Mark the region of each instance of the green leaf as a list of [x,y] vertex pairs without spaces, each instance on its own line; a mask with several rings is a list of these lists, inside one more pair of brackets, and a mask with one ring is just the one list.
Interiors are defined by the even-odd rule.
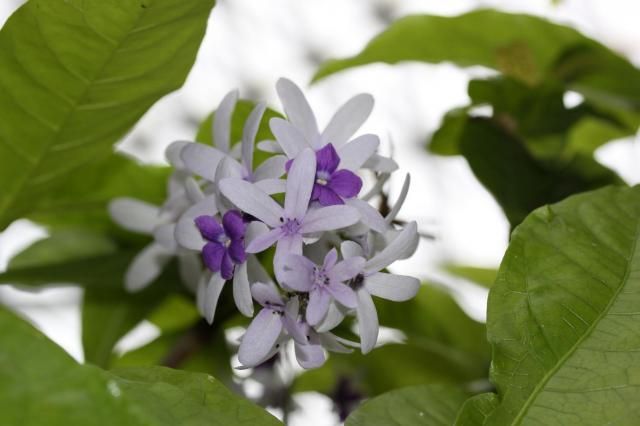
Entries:
[[105,426],[109,425],[138,426],[257,425],[275,425],[280,423],[269,414],[248,401],[234,395],[211,376],[203,374],[187,373],[159,367],[124,370],[109,373],[92,366],[80,366],[62,350],[33,328],[5,310],[0,309],[0,334],[2,341],[0,348],[0,399],[2,406],[0,413],[0,425],[41,426],[44,420],[48,426]]
[[459,412],[454,425],[484,425],[487,417],[499,403],[497,396],[493,393],[483,393],[469,398],[463,405]]
[[194,61],[214,0],[31,0],[11,16],[0,32],[0,114],[4,118],[0,134],[0,230],[14,219],[28,214],[40,197],[55,197],[66,188],[70,177],[92,166],[86,163],[107,157],[112,151],[112,146],[141,116],[158,99],[181,85]]
[[[640,295],[640,277],[637,272],[640,264],[640,188],[610,187],[593,192],[574,196],[557,204],[540,208],[530,215],[514,232],[496,281],[490,293],[488,305],[488,337],[493,349],[491,377],[497,388],[499,403],[487,416],[484,425],[520,424],[633,424],[640,415],[640,372],[637,353],[640,346],[640,334],[638,330]],[[459,419],[467,418],[464,412]]]
[[391,391],[366,402],[348,417],[345,426],[385,426],[394,424],[406,426],[423,425],[436,426],[434,425],[450,426],[454,421],[459,408],[463,403],[467,396],[463,391],[451,385],[437,384],[425,385],[405,388]]
[[446,271],[454,275],[471,281],[483,287],[490,288],[494,283],[497,273],[496,269],[478,267],[454,264],[447,264],[443,266]]

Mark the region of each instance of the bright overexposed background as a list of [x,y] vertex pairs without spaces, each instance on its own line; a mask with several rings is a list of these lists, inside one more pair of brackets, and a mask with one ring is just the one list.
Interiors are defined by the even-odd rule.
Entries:
[[[447,283],[468,312],[477,319],[483,320],[487,292],[442,274],[436,267],[445,262],[492,267],[497,267],[507,245],[508,223],[494,200],[475,179],[464,159],[430,156],[424,149],[428,136],[436,129],[447,109],[467,104],[466,84],[471,77],[488,74],[488,70],[477,68],[463,70],[447,64],[435,65],[408,63],[394,66],[372,65],[344,72],[310,86],[308,81],[324,59],[355,54],[372,37],[398,17],[412,13],[455,15],[480,7],[492,7],[507,11],[531,13],[573,26],[629,58],[640,66],[640,2],[629,0],[567,0],[554,3],[549,0],[403,0],[270,0],[266,1],[219,0],[210,18],[209,27],[194,66],[183,88],[158,102],[118,146],[146,162],[161,163],[163,150],[174,139],[192,139],[199,122],[214,109],[226,92],[238,87],[242,97],[267,100],[273,108],[280,109],[273,85],[281,75],[292,79],[304,88],[322,126],[342,103],[359,92],[372,93],[377,101],[374,112],[361,131],[380,134],[384,151],[389,153],[391,140],[400,170],[390,182],[391,200],[396,195],[406,172],[412,175],[412,188],[400,218],[417,221],[421,230],[436,235],[435,241],[423,241],[414,257],[396,265],[394,269]],[[68,288],[51,289],[34,294],[0,285],[0,300],[21,311],[79,360],[83,358],[79,335],[80,325],[78,304],[82,291]],[[597,159],[618,171],[630,183],[640,182],[640,173],[635,165],[640,157],[637,145],[631,138],[607,145],[598,151]],[[0,235],[0,271],[11,256],[34,240],[45,235],[45,231],[25,221],[18,221]],[[335,424],[335,419],[327,414],[327,402],[316,395],[302,395],[300,403],[304,409],[291,417],[291,424],[309,425]],[[23,1],[3,0],[0,4],[0,25]],[[425,43],[439,43],[443,40],[425,40]]]

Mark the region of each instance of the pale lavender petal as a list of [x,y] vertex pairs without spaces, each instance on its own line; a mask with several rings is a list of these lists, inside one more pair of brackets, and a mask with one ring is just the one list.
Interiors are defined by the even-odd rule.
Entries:
[[114,199],[109,203],[108,208],[111,218],[120,226],[130,231],[146,234],[151,234],[154,228],[158,224],[159,214],[159,207],[146,202],[132,198],[123,197]]
[[[349,353],[353,352],[353,350],[343,345],[344,339],[341,339],[331,333],[323,333],[319,335],[320,343],[322,347],[331,352],[342,353]],[[357,345],[357,343],[353,342]]]
[[380,142],[378,136],[371,134],[365,134],[354,139],[345,145],[341,146],[337,151],[341,161],[338,168],[354,171],[359,170],[362,166],[376,151]]
[[247,255],[244,246],[244,241],[240,239],[236,240],[232,240],[229,245],[227,249],[228,253],[232,260],[235,264],[239,264],[245,262],[247,258]]
[[295,235],[281,236],[278,240],[276,246],[276,250],[274,258],[274,272],[278,281],[281,281],[281,277],[280,273],[282,272],[284,265],[283,259],[290,254],[301,255],[302,251],[303,241],[302,236],[298,234],[293,234]]
[[282,319],[284,327],[289,335],[298,343],[306,344],[308,340],[307,336],[309,329],[308,325],[298,320],[299,306],[299,302],[298,297],[292,297],[287,303]]
[[169,251],[159,244],[155,243],[151,243],[144,248],[141,252],[137,254],[129,266],[125,274],[125,288],[131,292],[136,292],[146,287],[150,284],[159,276],[166,265],[173,256],[173,252]]
[[177,250],[178,246],[174,236],[176,227],[175,223],[171,223],[167,224],[161,225],[154,229],[153,234],[155,241],[171,252],[175,252]]
[[184,147],[193,142],[185,141],[175,141],[169,144],[165,150],[165,157],[171,166],[178,169],[184,169],[185,165],[181,157],[181,152]]
[[301,130],[307,141],[310,141],[319,134],[317,123],[313,112],[300,88],[291,81],[282,77],[277,83],[276,88],[277,92],[289,121],[296,127]]
[[203,215],[195,218],[194,221],[197,228],[200,232],[203,237],[210,241],[217,241],[222,234],[224,234],[224,229],[216,219],[209,215]]
[[256,237],[249,242],[245,249],[246,253],[258,253],[263,251],[270,247],[278,241],[283,235],[283,231],[279,228],[274,228],[276,229],[271,230]]
[[183,283],[185,283],[190,290],[195,291],[202,273],[202,263],[198,253],[185,251],[178,255],[178,265],[180,277]]
[[362,289],[357,292],[358,301],[357,312],[358,327],[361,340],[361,350],[363,354],[370,352],[374,347],[377,341],[379,328],[377,313],[375,306],[371,297],[367,291]]
[[413,277],[379,272],[365,278],[365,288],[372,295],[385,299],[398,302],[403,302],[415,297],[420,287],[420,281]]
[[224,215],[222,220],[222,224],[225,233],[230,239],[234,240],[239,239],[244,237],[246,230],[246,225],[244,221],[240,212],[236,210],[228,210]]
[[283,151],[280,145],[277,141],[271,140],[265,140],[257,143],[257,146],[261,151],[266,152],[279,154],[283,153]]
[[359,213],[353,208],[348,206],[340,205],[338,206],[331,206],[319,208],[308,212],[302,222],[301,233],[306,234],[339,229],[355,224],[359,219]]
[[368,94],[360,94],[351,98],[342,106],[336,112],[329,122],[322,134],[322,140],[328,143],[332,143],[337,146],[341,145],[345,142],[359,129],[369,116],[373,108],[374,100],[372,96]]
[[266,283],[262,282],[255,282],[251,287],[251,294],[254,299],[261,305],[265,307],[275,305],[280,306],[284,306],[284,302],[277,290],[274,284],[270,282]]
[[369,272],[376,272],[385,268],[400,258],[414,245],[417,235],[417,226],[416,222],[411,222],[404,227],[404,228],[391,243],[367,262],[366,269]]
[[221,102],[215,112],[213,122],[213,139],[214,145],[224,152],[229,152],[231,144],[230,138],[231,130],[231,123],[232,115],[236,105],[238,97],[238,90],[233,90],[226,95]]
[[258,180],[254,183],[256,187],[265,193],[269,195],[283,193],[286,191],[286,181],[283,179],[265,179],[261,180]]
[[319,203],[323,206],[341,205],[345,203],[344,202],[341,197],[337,194],[330,188],[324,185],[316,183],[313,187],[313,191],[311,196],[311,200],[320,202]]
[[263,361],[265,357],[274,347],[283,327],[280,315],[276,312],[265,308],[260,311],[251,323],[242,339],[238,354],[239,361],[246,367],[256,366]]
[[396,217],[405,201],[407,196],[410,184],[410,174],[407,174],[404,181],[400,194],[398,198],[390,211],[385,218],[385,222],[390,225]]
[[315,326],[323,320],[327,313],[331,299],[331,295],[326,291],[321,289],[319,290],[310,292],[309,300],[306,311],[306,322],[312,326]]
[[204,264],[213,272],[217,272],[221,270],[221,266],[225,255],[225,250],[221,243],[214,242],[209,242],[202,248],[202,256]]
[[243,130],[242,142],[242,155],[243,163],[246,169],[251,172],[253,169],[253,164],[254,146],[255,140],[266,106],[264,103],[258,103],[251,112],[245,123]]
[[332,281],[337,282],[343,282],[349,280],[353,278],[358,274],[363,272],[366,261],[363,257],[357,256],[353,257],[348,257],[344,260],[336,264],[335,267],[328,271],[328,275]]
[[338,254],[336,248],[332,248],[326,255],[323,261],[323,268],[327,271],[333,268],[336,264],[338,258]]
[[391,173],[398,169],[398,165],[393,159],[379,155],[374,153],[363,165],[362,168],[367,168],[380,173]]
[[209,195],[200,202],[192,206],[181,216],[176,225],[175,234],[176,241],[183,247],[194,250],[200,251],[205,243],[205,241],[202,236],[195,223],[195,218],[203,215],[212,216],[217,214],[218,210],[215,195]]
[[348,308],[343,307],[334,301],[331,301],[326,315],[324,319],[320,323],[315,326],[316,331],[323,333],[327,331],[331,330],[337,326],[342,322],[346,315]]
[[240,179],[224,179],[219,184],[220,189],[227,199],[228,199],[240,209],[245,212],[261,220],[271,227],[276,227],[280,225],[280,219],[283,215],[283,210],[280,205],[270,197],[252,184]]
[[187,197],[192,204],[197,204],[205,198],[205,195],[196,180],[190,176],[186,180],[184,186]]
[[356,308],[357,304],[357,298],[355,292],[351,288],[344,284],[338,283],[332,283],[327,287],[327,291],[334,297],[334,299],[344,306],[348,308]]
[[231,178],[236,178],[240,179],[244,178],[243,168],[241,164],[234,159],[229,156],[225,156],[219,163],[216,170],[214,182],[219,182],[224,179]]
[[215,175],[218,164],[225,158],[226,154],[218,149],[199,143],[193,143],[184,147],[181,153],[181,156],[187,169],[188,169],[195,174],[204,178],[212,182],[215,180]]
[[305,257],[300,255],[290,254],[283,257],[283,267],[281,273],[279,276],[279,281],[282,286],[294,290],[304,292],[309,292],[313,284],[313,272],[315,264]]
[[312,150],[307,148],[300,153],[294,161],[287,177],[285,201],[284,206],[285,217],[291,219],[296,219],[301,220],[307,211],[312,190],[315,178],[316,164],[315,156]]
[[266,179],[276,179],[281,177],[285,172],[285,164],[287,161],[287,157],[280,155],[275,155],[267,159],[256,168],[253,174],[255,182]]
[[233,276],[234,272],[234,265],[232,260],[228,252],[229,251],[224,251],[224,255],[223,255],[221,263],[220,272],[221,276],[226,280],[230,280]]
[[332,174],[328,183],[327,186],[342,198],[351,198],[356,196],[360,191],[362,187],[362,179],[352,172],[348,170],[339,170]]
[[301,344],[296,342],[295,347],[295,352],[296,358],[300,366],[305,369],[313,369],[322,366],[326,360],[326,355],[321,345],[317,344]]
[[289,159],[293,159],[304,149],[309,146],[305,139],[304,135],[295,127],[289,122],[280,118],[272,118],[269,122],[270,128],[282,150]]
[[361,245],[353,241],[345,241],[341,243],[341,253],[344,259],[347,259],[353,257],[359,256],[363,256],[363,250]]
[[196,300],[196,305],[199,313],[204,317],[206,311],[205,306],[207,285],[212,276],[212,273],[205,270],[205,271],[200,277],[197,285]]
[[242,314],[248,317],[252,317],[254,311],[252,295],[250,289],[250,283],[248,277],[246,262],[242,264],[237,266],[233,278],[233,295],[236,306]]
[[333,173],[337,169],[339,162],[340,164],[340,159],[333,145],[329,143],[322,148],[316,152],[317,172],[326,172],[329,174]]
[[384,233],[388,227],[387,223],[378,210],[365,201],[357,198],[352,198],[345,201],[346,204],[357,209],[360,215],[360,220],[366,225],[373,230],[380,233]]
[[213,323],[218,302],[221,292],[226,281],[218,273],[214,273],[206,285],[204,293],[203,292],[204,301],[202,302],[203,312],[205,318],[209,324]]

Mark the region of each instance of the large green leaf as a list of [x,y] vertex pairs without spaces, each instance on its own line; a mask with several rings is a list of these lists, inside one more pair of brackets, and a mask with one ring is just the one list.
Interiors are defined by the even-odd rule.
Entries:
[[62,350],[33,328],[5,310],[0,310],[0,423],[9,426],[39,426],[43,424],[50,426],[104,426],[109,425],[136,426],[143,425],[147,426],[254,425],[275,425],[280,423],[269,414],[247,401],[234,395],[212,377],[205,374],[187,373],[159,367],[131,369],[109,373],[92,366],[80,366]]
[[348,68],[377,62],[396,63],[404,61],[419,61],[431,63],[450,62],[463,66],[481,65],[499,70],[503,73],[533,85],[551,77],[569,85],[599,103],[638,110],[640,106],[640,72],[627,61],[595,41],[586,37],[573,29],[532,16],[506,13],[492,10],[478,10],[454,17],[448,17],[424,15],[410,16],[400,19],[375,38],[358,54],[350,58],[329,61],[322,66],[314,76],[316,80]]
[[489,297],[488,310],[488,337],[493,349],[491,377],[497,388],[497,398],[483,397],[467,405],[460,417],[461,424],[479,424],[472,419],[485,418],[482,424],[579,424],[584,425],[635,424],[640,416],[640,362],[638,357],[640,313],[640,252],[637,245],[640,235],[640,188],[610,187],[593,192],[574,196],[562,202],[536,210],[516,229]]
[[451,385],[432,384],[399,389],[384,394],[366,402],[347,418],[345,426],[383,426],[392,425],[415,426],[419,425],[432,426],[449,426],[453,424],[459,408],[465,400],[467,395],[460,389]]
[[11,16],[0,32],[0,114],[3,118],[0,135],[0,230],[16,218],[27,214],[40,197],[55,197],[58,192],[64,190],[71,176],[112,152],[111,145],[121,137],[157,99],[181,85],[194,61],[214,0],[31,0]]

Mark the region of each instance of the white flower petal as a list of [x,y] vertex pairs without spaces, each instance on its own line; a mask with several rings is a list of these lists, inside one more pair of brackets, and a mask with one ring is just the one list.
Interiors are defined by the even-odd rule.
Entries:
[[333,329],[341,323],[345,317],[348,309],[338,304],[334,301],[331,301],[326,315],[324,319],[317,325],[315,327],[316,331],[323,333]]
[[295,347],[295,351],[296,359],[301,367],[305,369],[313,369],[322,366],[326,360],[326,355],[321,345],[317,344],[306,344],[304,345],[296,342]]
[[245,235],[245,242],[247,246],[250,243],[256,238],[260,236],[269,232],[269,228],[263,222],[257,221],[252,221],[247,224]]
[[293,162],[287,177],[284,207],[285,218],[301,220],[307,212],[315,178],[316,168],[316,157],[314,152],[310,149],[306,147],[296,158]]
[[164,247],[167,251],[174,252],[177,250],[178,246],[174,235],[175,233],[176,223],[170,223],[157,226],[154,230],[153,234],[155,241]]
[[277,141],[271,140],[265,140],[257,143],[257,145],[258,149],[264,152],[280,154],[283,153],[282,147],[280,145]]
[[363,167],[370,169],[377,172],[384,173],[390,173],[398,169],[398,165],[393,159],[379,155],[374,153],[364,164]]
[[415,242],[418,237],[417,230],[417,225],[415,221],[407,224],[404,228],[391,243],[367,262],[365,269],[369,272],[376,272],[385,268],[397,260],[403,257],[411,248],[415,246]]
[[303,243],[302,236],[298,234],[292,234],[294,235],[281,236],[276,243],[276,249],[273,262],[274,268],[274,273],[278,281],[281,282],[281,271],[283,270],[285,257],[290,254],[302,255],[302,249]]
[[194,252],[183,252],[178,255],[178,265],[180,277],[184,284],[191,290],[195,292],[202,273],[202,265],[201,256]]
[[285,172],[285,166],[287,161],[287,157],[283,155],[275,155],[267,159],[256,168],[253,174],[254,181],[259,181],[264,179],[275,178],[280,178]]
[[338,156],[340,157],[340,161],[338,169],[345,169],[355,171],[359,170],[362,166],[376,151],[379,145],[379,140],[378,136],[370,134],[364,134],[337,149]]
[[279,283],[284,287],[293,290],[304,292],[308,292],[311,288],[313,284],[313,271],[315,267],[315,264],[305,257],[300,255],[289,254],[283,258],[283,268],[280,277]]
[[266,194],[252,184],[240,179],[224,179],[219,184],[220,189],[227,199],[228,199],[241,210],[250,214],[261,220],[271,227],[276,227],[280,226],[280,218],[283,217],[283,209],[279,204]]
[[248,277],[247,267],[247,263],[246,262],[235,266],[233,281],[233,295],[236,306],[242,314],[248,317],[252,317],[254,312],[253,301],[250,289],[250,285]]
[[200,143],[194,143],[186,146],[182,149],[181,157],[187,169],[195,174],[208,180],[214,183],[216,170],[220,161],[227,156],[226,154],[220,150]]
[[322,207],[308,212],[303,220],[301,229],[302,233],[307,234],[318,232],[340,229],[352,225],[358,221],[360,216],[357,210],[352,207],[344,205],[333,205],[335,206]]
[[195,204],[201,201],[205,198],[205,196],[202,190],[196,180],[191,177],[188,177],[185,182],[184,186],[187,197],[191,203]]
[[169,251],[159,244],[154,242],[146,246],[141,252],[137,254],[128,268],[125,274],[124,280],[126,289],[131,292],[136,292],[146,287],[154,281],[161,274],[163,269],[173,256],[173,252]]
[[224,97],[214,115],[213,124],[213,142],[216,147],[225,153],[229,152],[231,144],[230,138],[231,130],[231,122],[232,116],[238,97],[238,90],[233,90]]
[[286,181],[282,179],[264,179],[255,182],[256,187],[257,187],[264,192],[269,195],[283,193],[286,191]]
[[358,327],[361,340],[361,350],[363,354],[370,352],[374,347],[377,341],[379,328],[379,325],[376,308],[371,297],[367,291],[362,289],[357,292],[358,301],[357,312]]
[[379,272],[365,278],[365,287],[370,294],[388,300],[399,302],[407,301],[416,296],[420,286],[420,281],[413,277]]
[[324,333],[319,335],[320,342],[322,347],[331,352],[342,353],[349,353],[353,352],[353,350],[343,345],[340,339],[336,336],[331,333]]
[[174,236],[178,244],[183,247],[188,249],[200,251],[206,242],[202,237],[194,222],[195,218],[203,215],[214,216],[218,213],[216,199],[215,195],[209,195],[198,203],[192,206],[181,216],[176,225]]
[[348,240],[341,243],[341,253],[344,259],[346,259],[358,256],[363,256],[364,253],[361,245],[353,241]]
[[363,271],[366,261],[363,257],[357,256],[349,257],[342,261],[336,264],[335,267],[328,271],[328,274],[331,279],[336,282],[343,282],[353,278],[357,275]]
[[243,178],[243,170],[242,165],[232,158],[227,156],[220,161],[216,170],[214,182],[219,182],[223,179],[230,178]]
[[241,145],[243,165],[249,171],[253,171],[253,164],[254,146],[255,140],[266,106],[264,103],[258,103],[251,112],[244,125]]
[[252,296],[259,304],[263,306],[272,305],[284,305],[284,302],[276,288],[276,287],[272,282],[268,281],[269,282],[257,282],[252,285],[250,291]]
[[221,277],[220,273],[214,273],[208,281],[203,295],[204,299],[202,303],[203,311],[203,315],[209,324],[212,324],[214,319],[219,298],[225,283],[225,279]]
[[270,119],[269,123],[271,131],[275,137],[282,151],[290,159],[294,159],[304,149],[310,146],[305,140],[304,136],[292,123],[280,118],[277,117]]
[[319,133],[316,120],[312,110],[300,88],[291,81],[284,78],[280,78],[276,85],[277,92],[289,121],[300,130],[308,142],[311,142]]
[[175,141],[168,145],[165,151],[165,156],[170,165],[177,169],[184,169],[185,165],[181,157],[181,152],[183,148],[194,142],[180,141]]
[[368,94],[358,94],[350,99],[342,106],[338,109],[329,122],[322,134],[322,141],[325,143],[332,143],[336,148],[347,142],[352,135],[363,125],[371,113],[374,104],[374,100],[372,96]]
[[329,305],[331,300],[331,295],[326,291],[321,289],[319,290],[310,292],[309,296],[309,300],[306,311],[306,320],[309,325],[314,326],[320,323],[324,319],[327,314]]
[[400,210],[406,199],[408,192],[410,184],[410,174],[407,174],[406,176],[399,196],[391,210],[384,219],[387,224],[391,224],[392,222],[397,216]]
[[146,202],[132,198],[123,197],[114,199],[109,203],[108,208],[111,218],[120,226],[130,231],[137,232],[150,235],[158,224],[159,216],[159,207]]
[[279,337],[283,327],[281,317],[274,311],[265,308],[261,310],[251,323],[242,339],[238,354],[238,358],[241,364],[246,367],[256,366],[264,360],[265,356],[271,352]]
[[378,210],[365,201],[355,198],[345,200],[345,203],[349,206],[353,207],[359,212],[361,221],[370,228],[376,232],[383,233],[387,230],[388,226],[384,219]]
[[247,245],[245,249],[246,253],[259,253],[267,249],[277,242],[281,238],[283,234],[281,228],[275,228],[252,239]]

